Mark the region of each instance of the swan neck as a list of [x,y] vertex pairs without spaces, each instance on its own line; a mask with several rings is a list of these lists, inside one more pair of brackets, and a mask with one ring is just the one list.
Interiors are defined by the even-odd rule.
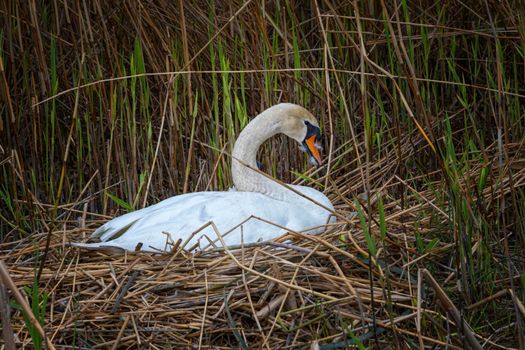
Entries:
[[259,115],[250,122],[241,132],[234,146],[232,164],[232,174],[234,185],[238,191],[245,191],[262,193],[274,198],[282,200],[286,199],[289,195],[286,189],[270,179],[242,164],[242,162],[257,170],[257,163],[256,159],[258,150],[266,140],[280,132],[280,118],[279,114],[284,112],[280,110],[269,109]]
[[279,132],[278,123],[274,122],[272,116],[262,113],[255,118],[242,130],[235,143],[233,153],[234,157],[251,166],[256,167],[257,164],[256,159],[258,150],[265,141]]

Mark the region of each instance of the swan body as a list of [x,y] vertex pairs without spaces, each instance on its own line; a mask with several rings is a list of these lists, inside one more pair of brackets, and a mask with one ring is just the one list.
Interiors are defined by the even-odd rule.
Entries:
[[[99,238],[101,242],[78,245],[90,248],[111,246],[133,251],[139,243],[143,243],[142,251],[159,251],[170,250],[179,238],[182,245],[194,232],[212,220],[220,233],[225,234],[237,225],[247,220],[244,224],[225,235],[223,239],[227,246],[243,243],[251,243],[261,240],[269,240],[284,234],[287,230],[277,227],[258,218],[274,223],[293,231],[302,231],[308,228],[314,228],[309,233],[319,233],[318,226],[326,224],[328,217],[325,210],[299,197],[296,204],[275,199],[260,193],[250,192],[230,191],[226,192],[199,192],[175,196],[143,209],[129,213],[111,220],[96,231],[92,238]],[[217,246],[222,246],[212,226],[207,226],[192,237],[184,247],[189,248],[197,244],[202,250],[214,240]],[[326,206],[331,207],[329,200],[319,192],[311,188],[303,186],[292,186],[296,190]],[[110,239],[122,229],[129,227],[127,232],[116,238]],[[320,221],[320,217],[325,217],[324,222]]]
[[[296,140],[304,147],[315,162],[320,163],[320,157],[315,145],[320,136],[316,120],[306,109],[293,104],[279,104],[268,109],[252,120],[239,135],[232,154],[232,174],[236,190],[223,192],[199,192],[180,195],[169,198],[151,206],[114,218],[97,229],[90,238],[99,242],[87,243],[74,243],[74,246],[91,249],[114,248],[132,251],[138,250],[155,252],[170,251],[176,245],[183,244],[186,249],[197,247],[203,249],[210,245],[222,246],[222,242],[217,238],[220,233],[224,243],[228,246],[273,239],[282,235],[288,231],[311,233],[323,232],[322,226],[335,219],[330,212],[334,210],[331,202],[324,194],[312,188],[304,186],[288,185],[291,189],[285,187],[257,171],[256,153],[259,147],[266,139],[278,133],[284,133]],[[205,225],[214,222],[217,231],[210,225]]]

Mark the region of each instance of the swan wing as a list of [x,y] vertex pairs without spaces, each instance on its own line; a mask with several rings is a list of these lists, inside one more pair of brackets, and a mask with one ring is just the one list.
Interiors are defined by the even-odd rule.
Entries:
[[[189,248],[196,245],[203,248],[211,244],[222,245],[217,239],[217,232],[209,225],[197,233],[195,232],[210,222],[214,223],[221,235],[227,233],[223,239],[226,245],[236,245],[242,242],[251,243],[261,240],[269,240],[280,236],[288,230],[300,231],[325,224],[329,215],[327,211],[307,202],[291,203],[274,199],[259,193],[230,191],[232,192],[200,192],[176,196],[149,207],[120,216],[106,223],[93,233],[92,238],[101,240],[100,242],[74,245],[87,248],[113,247],[132,251],[142,242],[142,250],[149,251],[170,250],[172,244],[180,240]],[[300,186],[296,186],[300,191],[319,202],[318,194],[325,198],[320,192],[306,187],[308,193],[304,193]],[[274,223],[282,227],[270,224]]]

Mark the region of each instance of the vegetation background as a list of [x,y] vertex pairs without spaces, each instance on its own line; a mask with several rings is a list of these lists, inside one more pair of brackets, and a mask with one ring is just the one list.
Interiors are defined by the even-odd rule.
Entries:
[[[258,1],[35,1],[1,1],[0,8],[0,229],[3,258],[14,265],[13,246],[40,242],[26,262],[36,271],[53,245],[47,241],[53,231],[82,223],[91,229],[110,216],[146,206],[173,195],[193,191],[228,189],[231,183],[229,154],[236,136],[245,124],[263,109],[281,101],[301,104],[319,118],[325,138],[325,165],[319,170],[311,169],[294,144],[280,136],[264,145],[260,159],[264,170],[287,182],[300,181],[325,191],[343,215],[359,212],[356,237],[363,237],[362,247],[400,269],[424,267],[431,271],[485,347],[524,347],[525,285],[525,149],[525,9],[519,1],[401,0],[361,1]],[[420,324],[427,337],[461,345],[465,332],[450,326],[448,313],[436,307],[443,317]],[[417,336],[394,339],[398,347],[417,347]],[[393,341],[390,333],[364,343],[372,347]]]

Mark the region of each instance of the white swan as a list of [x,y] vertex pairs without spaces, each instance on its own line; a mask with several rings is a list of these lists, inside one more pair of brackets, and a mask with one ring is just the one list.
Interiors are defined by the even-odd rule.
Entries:
[[[320,133],[317,121],[307,110],[300,106],[283,102],[266,110],[251,121],[241,132],[235,144],[232,156],[232,174],[236,191],[218,192],[199,192],[174,196],[159,203],[115,218],[101,226],[92,234],[91,239],[99,241],[94,243],[73,243],[77,247],[94,249],[107,248],[119,248],[133,252],[138,247],[144,251],[158,252],[171,250],[175,242],[181,240],[186,249],[198,245],[202,249],[215,240],[218,247],[222,245],[211,225],[191,237],[193,233],[212,220],[222,235],[252,216],[260,218],[291,230],[312,233],[323,231],[320,226],[334,219],[327,210],[254,170],[257,166],[256,160],[257,150],[264,141],[276,134],[282,133],[296,140],[309,155],[311,160],[320,164],[321,159],[317,149]],[[223,237],[225,245],[236,245],[240,244],[273,239],[288,231],[255,218],[252,218]],[[330,200],[320,192],[310,187],[292,185],[288,186],[319,203],[326,208],[334,210]]]

